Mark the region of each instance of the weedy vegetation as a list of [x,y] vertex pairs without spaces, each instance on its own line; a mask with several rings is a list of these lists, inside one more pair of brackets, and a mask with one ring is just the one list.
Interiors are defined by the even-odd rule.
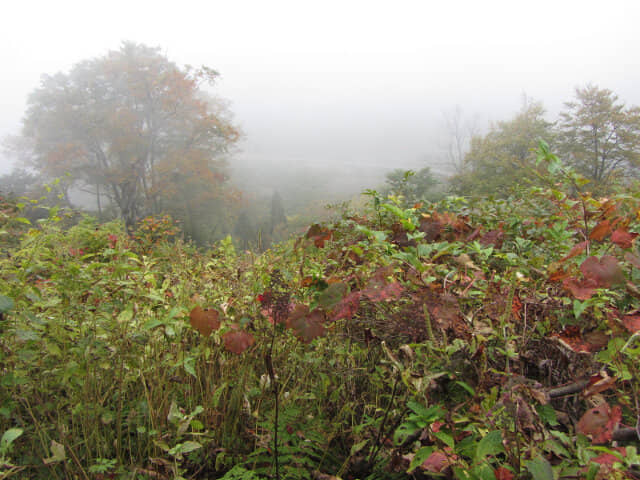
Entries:
[[519,190],[507,199],[474,201],[459,197],[409,206],[401,198],[370,191],[367,212],[344,211],[333,222],[313,225],[304,233],[259,255],[237,251],[229,237],[205,252],[181,241],[169,217],[148,217],[132,235],[118,222],[105,224],[53,207],[45,218],[32,222],[24,216],[31,205],[2,200],[0,211],[0,478],[46,479],[403,479],[452,478],[464,480],[639,478],[640,286],[640,192],[632,189],[601,198],[589,194],[589,184],[540,143],[537,163],[546,170],[538,186]]

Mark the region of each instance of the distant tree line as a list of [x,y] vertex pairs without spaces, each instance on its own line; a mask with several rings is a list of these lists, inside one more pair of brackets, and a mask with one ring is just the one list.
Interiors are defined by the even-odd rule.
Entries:
[[[266,248],[306,221],[301,209],[287,218],[283,199],[275,188],[269,194],[250,192],[251,201],[231,184],[228,161],[241,135],[227,106],[204,87],[215,85],[218,73],[207,67],[178,67],[157,49],[127,41],[117,50],[76,64],[69,72],[42,76],[41,85],[30,94],[20,135],[4,140],[4,151],[18,160],[16,170],[0,178],[0,192],[45,197],[50,201],[71,204],[73,195],[92,199],[92,209],[101,220],[119,217],[131,232],[144,217],[170,214],[188,238],[204,245],[231,232],[241,248]],[[567,104],[555,123],[546,119],[543,105],[526,97],[519,112],[512,119],[492,124],[487,133],[480,135],[474,123],[465,123],[460,107],[445,119],[451,137],[446,155],[454,174],[448,179],[437,178],[427,166],[416,171],[394,170],[388,173],[383,191],[409,206],[450,193],[461,195],[507,195],[512,188],[536,182],[535,147],[542,138],[569,164],[591,180],[591,188],[599,194],[638,178],[640,171],[640,108],[625,106],[612,91],[589,85],[575,90],[575,98]],[[287,197],[294,191],[318,204],[304,181],[299,185],[292,179]],[[286,198],[292,204],[302,198]]]
[[590,180],[590,190],[604,194],[617,185],[623,185],[639,178],[640,170],[640,109],[636,106],[628,107],[610,90],[591,85],[575,88],[575,99],[567,103],[556,122],[547,121],[542,103],[525,99],[519,112],[511,120],[495,123],[485,135],[472,137],[469,150],[464,157],[464,168],[449,180],[451,192],[463,195],[506,195],[514,186],[531,184],[536,181],[535,149],[539,140],[545,140],[562,159]]

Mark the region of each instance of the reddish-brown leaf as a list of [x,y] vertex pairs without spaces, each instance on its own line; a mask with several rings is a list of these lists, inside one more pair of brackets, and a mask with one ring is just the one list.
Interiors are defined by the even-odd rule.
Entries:
[[236,354],[240,354],[255,343],[255,338],[249,333],[243,330],[239,330],[237,328],[227,332],[222,336],[226,350]]
[[451,464],[449,457],[444,452],[438,451],[433,451],[429,456],[421,465],[420,468],[425,471],[437,473],[441,472],[447,468]]
[[515,477],[513,473],[505,467],[498,467],[494,472],[494,473],[496,480],[513,480]]
[[342,319],[350,320],[356,313],[360,303],[361,292],[357,291],[352,292],[340,301],[333,310],[332,319],[334,321]]
[[563,259],[563,260],[567,260],[581,254],[586,248],[588,244],[586,240],[575,245],[570,251]]
[[640,314],[636,314],[632,315],[625,315],[622,320],[623,324],[628,331],[632,333],[636,333],[636,332],[640,331]]
[[591,279],[595,281],[598,287],[602,287],[607,288],[624,282],[624,274],[616,258],[609,255],[605,255],[599,259],[594,256],[588,258],[581,264],[580,269],[586,279]]
[[638,236],[638,233],[633,232],[629,232],[627,229],[619,228],[612,233],[611,240],[612,242],[622,248],[632,248],[634,239]]
[[568,278],[569,278],[570,274],[561,268],[559,268],[556,270],[551,272],[549,276],[549,281],[552,282],[562,281]]
[[598,348],[585,341],[581,335],[579,327],[575,326],[567,326],[562,332],[552,335],[555,337],[566,347],[577,353],[590,353],[596,351]]
[[286,323],[287,327],[292,329],[296,337],[305,343],[309,343],[314,339],[323,336],[325,332],[324,324],[325,318],[324,313],[319,310],[315,310],[309,313],[309,308],[305,305],[297,305],[287,319]]
[[640,257],[637,256],[629,252],[625,253],[624,258],[636,268],[640,269]]
[[[589,460],[592,463],[596,463],[602,465],[613,466],[614,463],[620,462],[620,458],[614,454],[608,453],[603,453]],[[625,447],[614,447],[613,450],[619,452],[623,458],[627,456],[627,452]],[[600,476],[595,478],[601,478]]]
[[572,277],[564,280],[563,283],[563,287],[571,292],[573,296],[577,299],[582,300],[587,300],[592,297],[598,288],[598,284],[594,280],[590,279],[578,280]]
[[616,405],[611,409],[607,403],[604,403],[589,410],[582,416],[577,425],[577,432],[591,437],[594,444],[601,444],[609,442],[612,438],[613,432],[617,427],[621,419],[622,412],[620,407]]
[[604,371],[600,373],[595,374],[590,377],[588,386],[583,390],[582,394],[585,398],[593,395],[607,390],[615,386],[616,382],[616,377],[611,377]]
[[397,282],[393,282],[385,285],[378,282],[370,282],[369,287],[361,292],[373,302],[389,301],[400,298],[404,287]]
[[220,326],[219,314],[216,310],[210,309],[202,309],[199,305],[190,311],[190,325],[205,337],[209,336],[213,331],[217,330]]
[[591,231],[589,235],[589,239],[597,241],[601,241],[610,234],[612,230],[610,221],[606,219],[596,225]]
[[501,248],[504,240],[504,232],[500,229],[496,230],[492,230],[483,235],[479,240],[479,241],[483,246],[487,246],[491,245],[497,248]]

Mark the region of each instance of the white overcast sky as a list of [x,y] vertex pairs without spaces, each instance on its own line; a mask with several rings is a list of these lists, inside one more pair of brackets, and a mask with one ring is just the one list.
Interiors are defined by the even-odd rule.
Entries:
[[[0,137],[18,132],[28,93],[39,85],[39,75],[67,71],[80,60],[101,55],[129,40],[160,47],[177,64],[207,65],[222,73],[216,93],[229,100],[236,119],[246,134],[240,157],[256,161],[345,162],[405,166],[433,152],[444,113],[459,105],[470,116],[478,113],[483,121],[506,119],[519,109],[522,93],[542,101],[552,115],[573,95],[573,87],[590,82],[613,90],[628,104],[640,105],[640,0],[542,0],[336,1],[330,0],[190,1],[135,0],[121,1],[22,0],[3,2],[0,24],[0,55],[2,68],[0,96]],[[8,169],[0,157],[0,172]]]

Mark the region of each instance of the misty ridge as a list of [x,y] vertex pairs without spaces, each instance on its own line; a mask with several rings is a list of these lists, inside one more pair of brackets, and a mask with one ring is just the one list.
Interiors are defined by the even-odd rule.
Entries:
[[[542,140],[564,161],[590,181],[591,190],[603,195],[621,189],[629,189],[637,182],[640,164],[640,109],[622,100],[604,85],[579,84],[558,115],[550,119],[542,101],[522,95],[520,110],[508,118],[485,125],[482,114],[468,113],[462,105],[439,112],[439,125],[424,131],[424,154],[405,164],[389,164],[387,159],[395,147],[400,157],[404,145],[388,146],[365,125],[350,125],[348,119],[336,119],[330,135],[322,131],[296,135],[306,125],[293,126],[290,132],[273,132],[272,141],[288,142],[295,153],[265,160],[260,144],[267,138],[249,140],[228,101],[217,94],[218,72],[210,67],[179,66],[157,48],[127,41],[117,50],[79,61],[67,72],[42,76],[41,85],[30,93],[20,133],[3,140],[3,154],[13,162],[14,169],[0,178],[0,191],[4,196],[38,198],[42,205],[58,205],[80,210],[102,222],[120,219],[131,233],[152,218],[171,219],[186,238],[204,246],[230,235],[241,248],[262,250],[317,221],[363,206],[362,192],[368,189],[393,198],[400,207],[436,201],[450,195],[469,197],[505,197],[540,181],[535,151]],[[334,147],[323,139],[341,136],[357,140],[352,159],[347,149],[336,158]],[[303,153],[311,148],[327,162],[310,161]],[[34,207],[29,215],[37,219],[39,209]],[[315,138],[311,145],[302,143],[304,139]]]

